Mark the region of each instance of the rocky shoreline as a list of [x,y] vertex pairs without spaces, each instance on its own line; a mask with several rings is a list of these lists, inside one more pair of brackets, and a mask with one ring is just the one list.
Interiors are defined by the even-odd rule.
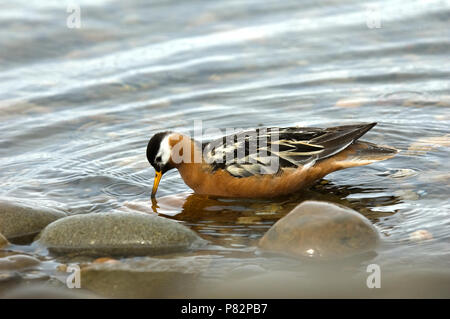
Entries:
[[[197,279],[212,271],[211,259],[201,257],[202,253],[208,255],[208,242],[191,229],[179,222],[145,211],[132,210],[128,207],[122,211],[73,215],[50,208],[38,208],[27,205],[17,205],[3,200],[0,204],[0,249],[0,269],[4,269],[4,275],[0,279],[0,294],[8,287],[25,282],[54,282],[57,277],[67,277],[67,270],[72,264],[80,268],[82,288],[101,297],[169,297],[184,286],[194,287]],[[364,216],[348,208],[328,202],[305,201],[273,225],[259,241],[254,253],[267,253],[309,260],[335,260],[360,254],[377,248],[380,238],[377,230]],[[48,251],[49,255],[33,256],[16,251],[18,246],[7,242],[31,233],[33,246]],[[242,278],[266,273],[264,267],[256,265],[234,267],[228,276]],[[53,274],[44,266],[56,259],[65,261],[53,267]],[[60,280],[58,286],[60,290],[66,285]],[[47,284],[45,291],[50,289]]]

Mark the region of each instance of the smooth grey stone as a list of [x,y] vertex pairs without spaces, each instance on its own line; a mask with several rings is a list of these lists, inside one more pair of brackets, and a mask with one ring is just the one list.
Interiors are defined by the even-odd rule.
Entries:
[[61,219],[47,226],[40,234],[38,242],[48,248],[50,252],[58,254],[72,253],[81,255],[104,256],[119,255],[123,256],[144,255],[152,255],[186,250],[198,247],[206,243],[195,232],[175,221],[157,216],[139,213],[110,212],[112,213],[94,213],[83,215],[75,215]]
[[304,257],[331,259],[346,257],[373,250],[379,242],[379,233],[369,220],[359,213],[347,207],[328,202],[310,201],[304,201],[271,227],[259,242],[260,247],[266,250],[278,252],[282,252]]
[[0,232],[9,240],[16,238],[39,233],[44,228],[53,221],[66,216],[65,213],[54,209],[42,207],[33,207],[32,203],[15,203],[11,201],[4,200],[0,200]]

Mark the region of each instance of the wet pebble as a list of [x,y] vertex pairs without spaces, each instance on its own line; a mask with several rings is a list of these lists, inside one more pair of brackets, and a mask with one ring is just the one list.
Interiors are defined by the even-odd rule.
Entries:
[[102,258],[98,258],[93,261],[94,265],[95,263],[102,264],[100,263],[115,264],[120,263],[120,261],[119,260],[107,257],[100,257]]
[[59,220],[47,226],[40,235],[38,242],[49,249],[51,253],[62,254],[71,253],[95,256],[116,255],[126,256],[159,254],[192,249],[204,245],[205,241],[190,229],[175,221],[160,217],[139,213],[113,212],[115,213],[102,213],[70,216]]
[[257,216],[241,216],[243,217],[238,217],[236,223],[239,224],[248,224],[250,225],[255,224],[261,222],[261,217]]
[[411,233],[409,237],[410,241],[416,242],[420,242],[433,239],[433,237],[431,233],[429,231],[425,230],[418,230],[412,233]]
[[60,264],[56,266],[56,270],[57,272],[66,273],[68,268],[68,265],[66,264]]
[[372,250],[376,247],[379,240],[379,234],[370,221],[356,211],[346,207],[327,202],[309,201],[305,201],[299,205],[288,214],[272,226],[259,242],[260,247],[266,250],[291,254],[304,257],[309,257],[330,259],[346,257]]
[[50,223],[62,217],[66,217],[66,214],[58,210],[47,208],[36,208],[31,203],[25,204],[14,203],[10,201],[0,200],[0,232],[9,240],[19,237],[36,234]]
[[37,265],[41,263],[40,262],[39,260],[33,257],[25,255],[21,255],[19,254],[17,255],[11,255],[6,257],[0,258],[0,270],[13,270],[29,268]]

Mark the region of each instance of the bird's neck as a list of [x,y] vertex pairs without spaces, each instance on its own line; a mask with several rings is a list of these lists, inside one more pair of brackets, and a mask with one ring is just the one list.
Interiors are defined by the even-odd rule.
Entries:
[[195,189],[200,186],[205,179],[205,170],[208,166],[204,162],[202,154],[202,146],[189,137],[185,135],[176,133],[170,136],[169,141],[172,150],[171,157],[172,166],[176,168],[187,185],[193,189]]

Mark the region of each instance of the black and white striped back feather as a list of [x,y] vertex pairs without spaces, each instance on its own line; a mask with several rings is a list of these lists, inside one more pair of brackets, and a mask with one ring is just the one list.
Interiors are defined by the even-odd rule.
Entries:
[[203,143],[202,148],[205,161],[210,164],[213,171],[220,169],[226,170],[231,175],[237,177],[246,177],[265,174],[281,174],[284,169],[311,166],[317,162],[334,155],[342,151],[372,128],[376,123],[352,125],[333,127],[324,129],[320,128],[291,127],[285,128],[261,128],[246,131],[224,137],[207,143]]

